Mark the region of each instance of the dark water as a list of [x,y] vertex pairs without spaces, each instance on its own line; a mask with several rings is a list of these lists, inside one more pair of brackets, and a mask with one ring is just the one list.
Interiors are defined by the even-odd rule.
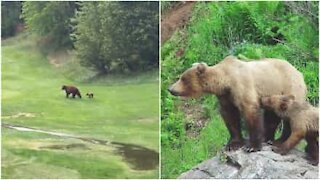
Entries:
[[[111,146],[115,148],[115,153],[123,157],[123,160],[130,164],[130,167],[135,170],[152,170],[158,168],[159,158],[159,153],[151,149],[141,146],[137,145],[118,142],[114,142],[92,138],[79,137],[61,133],[47,131],[31,128],[21,126],[13,125],[6,124],[2,123],[2,128],[7,128],[14,129],[20,131],[38,132],[62,137],[66,138],[70,138],[77,139],[94,144],[97,144],[105,146]],[[61,150],[71,150],[76,148],[78,149],[91,150],[85,144],[73,143],[75,144],[61,145],[54,145],[39,147],[42,148]]]

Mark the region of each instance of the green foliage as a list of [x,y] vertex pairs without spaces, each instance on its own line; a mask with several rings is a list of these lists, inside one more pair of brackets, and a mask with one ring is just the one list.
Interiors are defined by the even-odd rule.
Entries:
[[180,2],[174,1],[161,1],[161,11],[162,13],[170,9],[175,5],[179,3]]
[[41,37],[46,39],[44,44],[41,45],[46,45],[54,49],[64,47],[72,47],[72,42],[69,36],[71,32],[70,23],[70,18],[74,16],[74,13],[77,7],[76,2],[72,2],[50,1],[52,2],[46,1],[39,2],[37,1],[28,1],[23,3],[22,15],[26,23],[29,30],[34,33]]
[[[230,54],[246,60],[265,58],[278,58],[287,60],[303,74],[308,88],[308,100],[314,105],[318,105],[319,81],[318,70],[318,28],[315,24],[318,17],[314,17],[314,12],[319,2],[296,2],[292,5],[287,2],[276,2],[198,2],[194,8],[192,18],[187,28],[175,33],[171,39],[162,46],[161,53],[161,76],[162,80],[161,95],[161,110],[162,176],[168,178],[175,178],[184,171],[188,170],[199,162],[217,153],[227,141],[229,135],[217,110],[217,101],[210,96],[198,99],[196,103],[202,103],[206,114],[211,120],[195,139],[187,137],[185,131],[186,118],[183,113],[178,110],[179,99],[170,95],[167,90],[170,84],[174,82],[183,71],[190,67],[193,63],[203,61],[210,65],[214,65]],[[303,7],[312,7],[312,11],[302,11],[305,13],[299,13]],[[174,54],[182,48],[185,53],[179,57]],[[212,144],[199,151],[200,144]],[[303,148],[303,142],[298,147]],[[308,3],[311,6],[307,6],[303,3]]]
[[21,7],[21,2],[18,1],[14,2],[6,1],[2,1],[1,4],[1,37],[6,37],[15,35],[16,31],[16,25],[21,21],[20,17]]
[[102,74],[106,74],[110,72],[134,72],[149,69],[152,67],[157,67],[158,63],[158,2],[82,2],[80,10],[74,20],[76,25],[74,26],[75,30],[73,36],[76,42],[75,45],[77,54],[83,65],[92,67]]
[[201,134],[196,138],[188,138],[185,133],[184,126],[184,119],[182,114],[175,115],[172,113],[169,118],[162,120],[161,147],[162,145],[161,154],[162,178],[175,178],[181,173],[190,169],[195,165],[211,157],[217,153],[226,142],[228,139],[229,135],[220,117],[216,115],[210,118],[212,120],[201,130]]
[[[228,54],[239,55],[243,55],[250,59],[255,59],[267,57],[279,58],[287,60],[302,72],[313,72],[317,75],[318,69],[313,67],[316,67],[318,62],[318,41],[314,41],[318,38],[318,29],[313,26],[308,17],[300,14],[296,14],[288,8],[284,2],[233,2],[231,3],[212,3],[209,5],[202,3],[198,3],[195,11],[195,15],[192,20],[198,22],[188,29],[190,35],[186,49],[186,54],[183,61],[189,65],[200,60],[205,61],[210,64],[215,64]],[[309,101],[317,103],[318,95],[318,88],[314,88],[317,78],[313,78],[312,84],[310,80],[306,80],[309,92],[308,95]],[[307,66],[307,64],[315,64],[312,66]],[[201,20],[197,20],[200,16]]]

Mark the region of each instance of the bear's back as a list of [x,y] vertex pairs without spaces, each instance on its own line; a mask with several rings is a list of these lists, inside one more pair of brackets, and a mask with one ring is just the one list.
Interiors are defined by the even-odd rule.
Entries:
[[259,96],[266,96],[280,94],[293,94],[298,101],[303,102],[306,97],[306,86],[302,74],[288,62],[284,60],[269,58],[259,60],[247,61],[242,61],[232,56],[228,56],[218,65],[225,68],[229,75],[232,76],[232,79],[237,79],[232,84],[236,86],[243,86],[244,89],[251,86],[254,87]]
[[[293,94],[298,102],[302,102],[306,100],[306,96],[307,90],[302,73],[300,72],[293,66],[288,62],[284,60],[276,59],[268,58],[270,59],[263,59],[255,61],[249,62],[248,63],[251,67],[251,71],[253,71],[254,78],[257,86],[262,87],[262,91],[266,89],[266,92],[273,92],[276,94]],[[269,83],[273,84],[271,87]],[[267,93],[262,95],[268,95]]]

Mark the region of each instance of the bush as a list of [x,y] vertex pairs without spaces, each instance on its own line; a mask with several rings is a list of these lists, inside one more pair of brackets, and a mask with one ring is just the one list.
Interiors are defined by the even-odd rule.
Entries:
[[78,58],[84,66],[91,67],[102,74],[131,72],[144,71],[158,66],[158,36],[159,32],[158,25],[158,2],[83,2],[80,10],[74,20],[75,33],[73,35]]
[[17,1],[18,2],[13,2],[3,1],[1,4],[1,37],[7,37],[15,35],[16,31],[16,26],[19,24],[17,23],[22,23],[22,20],[20,19],[21,7],[21,2]]

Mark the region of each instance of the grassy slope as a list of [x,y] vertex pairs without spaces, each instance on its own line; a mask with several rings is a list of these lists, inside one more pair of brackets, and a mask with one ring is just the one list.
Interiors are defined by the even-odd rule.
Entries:
[[[175,178],[183,172],[189,170],[197,164],[215,155],[228,141],[229,134],[217,110],[216,99],[209,96],[196,100],[195,103],[201,104],[205,110],[211,121],[202,129],[199,136],[195,138],[190,138],[186,136],[185,128],[186,116],[176,107],[181,99],[173,97],[168,93],[167,89],[171,83],[173,83],[184,70],[190,67],[193,62],[205,61],[210,65],[214,65],[226,56],[236,51],[234,55],[243,54],[250,58],[273,57],[291,60],[289,61],[302,72],[309,89],[309,97],[315,97],[311,94],[318,94],[318,62],[310,61],[305,60],[306,66],[298,63],[299,57],[296,51],[292,50],[285,45],[280,44],[273,46],[267,46],[259,45],[249,42],[237,45],[234,49],[229,49],[221,45],[214,45],[211,39],[220,38],[224,38],[225,36],[217,36],[213,33],[216,28],[220,28],[219,23],[221,18],[215,18],[217,13],[213,7],[214,2],[210,3],[197,3],[192,16],[191,23],[184,29],[178,31],[162,46],[161,53],[161,100],[162,106],[161,111],[161,163],[161,176],[164,178]],[[181,49],[185,50],[185,54],[178,58],[175,53]],[[302,151],[306,143],[303,141],[296,147]],[[233,13],[233,9],[229,9],[230,13]],[[222,12],[227,10],[220,8]],[[276,138],[280,135],[278,131]]]
[[[162,68],[161,73],[161,101],[162,105],[161,114],[161,130],[161,178],[177,178],[181,173],[191,169],[195,165],[215,155],[227,141],[229,137],[229,135],[223,121],[219,115],[215,97],[209,96],[208,97],[189,101],[189,103],[201,104],[210,120],[206,126],[201,130],[200,135],[195,138],[190,138],[186,135],[185,124],[187,120],[185,115],[181,112],[177,106],[182,99],[171,96],[166,89],[178,77],[177,75],[182,73],[187,68],[182,59],[176,57],[175,53],[181,48],[182,50],[186,46],[185,37],[187,33],[186,29],[181,29],[174,33],[172,37],[163,45],[161,51],[162,57],[161,64]],[[179,131],[179,135],[171,134]],[[179,136],[176,140],[175,136]]]
[[[3,43],[2,52],[2,122],[67,133],[80,136],[141,145],[158,151],[158,84],[156,80],[152,83],[128,84],[122,85],[118,82],[114,85],[106,85],[102,83],[76,84],[66,78],[56,69],[49,64],[46,58],[42,56],[34,46],[32,40],[24,39],[19,37]],[[112,148],[84,143],[77,140],[62,139],[52,136],[34,133],[19,132],[7,129],[2,129],[2,161],[2,178],[43,178],[48,177],[80,178],[137,177],[158,177],[158,170],[140,172],[132,170],[127,163],[121,160],[120,156],[115,155]],[[64,93],[61,89],[61,84],[74,84],[79,87],[83,97],[82,99],[66,99]],[[40,146],[57,144],[82,143],[91,149],[76,148],[70,151],[58,150],[39,149]],[[9,117],[22,112],[31,113],[36,117],[25,117],[11,118]],[[87,91],[93,91],[96,97],[91,100],[84,97]]]

